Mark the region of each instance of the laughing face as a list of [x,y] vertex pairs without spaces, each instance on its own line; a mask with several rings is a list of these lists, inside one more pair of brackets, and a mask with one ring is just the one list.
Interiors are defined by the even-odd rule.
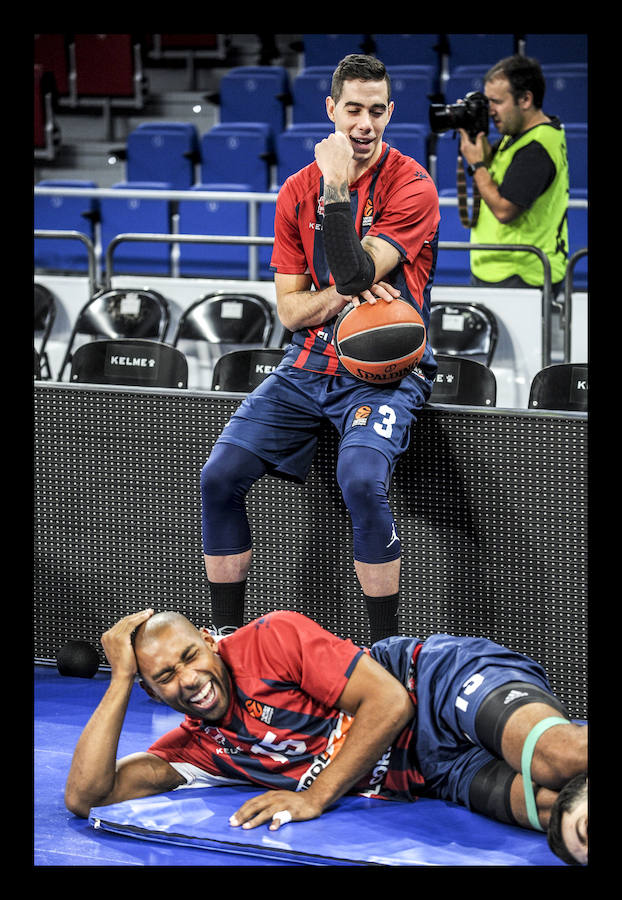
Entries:
[[383,134],[393,112],[393,101],[389,102],[386,80],[375,81],[349,80],[344,82],[342,93],[336,104],[332,97],[327,97],[327,112],[330,120],[334,122],[336,131],[342,132],[349,140],[353,151],[355,164],[365,169],[374,164],[380,155]]
[[218,653],[217,644],[213,637],[204,631],[199,631],[183,617],[157,621],[157,617],[149,621],[142,629],[135,642],[135,653],[143,685],[149,694],[179,712],[194,718],[212,722],[220,721],[228,709],[231,696],[231,683],[228,671]]

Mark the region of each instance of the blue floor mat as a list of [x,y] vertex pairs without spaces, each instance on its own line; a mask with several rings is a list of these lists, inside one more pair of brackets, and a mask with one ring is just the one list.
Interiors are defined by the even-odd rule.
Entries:
[[[394,866],[558,866],[564,864],[549,851],[545,835],[500,824],[455,805],[434,800],[420,800],[411,805],[347,797],[317,820],[289,824],[272,833],[266,826],[248,830],[229,827],[228,818],[251,794],[259,793],[256,788],[226,787],[184,790],[93,810],[91,820],[78,819],[66,810],[63,799],[64,786],[75,745],[86,722],[106,690],[109,675],[100,673],[92,679],[61,677],[54,668],[40,666],[35,668],[34,781],[34,865],[39,866]],[[179,714],[151,701],[137,685],[133,690],[119,746],[119,756],[142,749],[181,720]]]
[[90,821],[94,827],[146,840],[231,852],[274,860],[302,862],[306,865],[453,866],[545,866],[564,865],[550,852],[544,836],[524,829],[499,824],[456,805],[436,800],[422,799],[413,804],[388,802],[356,797],[345,797],[319,819],[289,824],[272,833],[266,825],[246,830],[228,825],[229,816],[250,797],[259,793],[256,789],[241,787],[219,787],[183,790],[91,810]]

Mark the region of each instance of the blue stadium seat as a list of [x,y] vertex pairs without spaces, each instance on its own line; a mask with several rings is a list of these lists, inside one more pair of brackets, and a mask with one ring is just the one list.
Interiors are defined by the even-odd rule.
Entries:
[[514,54],[516,46],[515,36],[511,34],[447,34],[449,70],[452,74],[457,67],[476,65],[477,61],[482,60],[482,66],[487,70],[500,60]]
[[[179,230],[180,234],[248,236],[249,232],[248,204],[244,201],[182,200],[179,204]],[[180,244],[179,272],[183,276],[237,278],[249,278],[249,246],[226,243],[206,244],[189,242]],[[245,192],[250,191],[250,185],[242,183],[219,184],[205,183],[196,185],[191,190]]]
[[566,137],[570,186],[571,191],[578,189],[587,189],[588,183],[588,128],[587,123],[564,123]]
[[293,125],[277,136],[276,143],[277,167],[277,184],[282,185],[288,176],[314,161],[314,145],[334,131],[334,125],[328,120],[325,122],[307,123],[299,125]]
[[543,111],[548,115],[557,115],[563,123],[586,123],[588,119],[588,76],[587,67],[568,67],[552,65],[543,65],[542,69],[546,82],[546,89],[543,105]]
[[[94,244],[94,218],[99,210],[97,198],[53,195],[46,196],[34,195],[34,228],[41,230],[66,230],[77,231],[86,235]],[[76,239],[41,239],[34,240],[34,262],[35,268],[72,272],[88,272],[88,254],[82,242]],[[41,180],[37,186],[49,187],[98,188],[94,181],[79,180]]]
[[[274,238],[274,221],[276,204],[264,202],[259,205],[259,234],[263,237],[270,237]],[[265,280],[272,280],[274,275],[270,268],[270,264],[273,247],[269,245],[259,247],[259,278]],[[274,188],[272,192],[278,194],[278,188]]]
[[322,120],[326,115],[325,101],[331,90],[333,66],[310,66],[300,71],[298,75],[292,81],[292,120],[294,124],[315,123]]
[[587,34],[569,34],[525,34],[525,52],[527,56],[536,58],[542,65],[566,63],[572,64],[581,63],[586,64],[588,60],[588,47]]
[[[588,220],[589,212],[588,208],[577,208],[569,207],[568,216],[569,258],[577,251],[589,247],[588,239],[589,235],[588,226]],[[586,290],[588,286],[588,267],[589,257],[585,256],[578,260],[573,271],[573,285],[576,290]],[[571,188],[570,193],[570,199],[588,199],[588,189]]]
[[262,192],[269,190],[270,184],[270,165],[272,142],[270,126],[264,123],[249,123],[241,122],[216,125],[202,136],[201,145],[200,183],[247,183],[250,190]]
[[384,132],[384,140],[390,145],[405,155],[410,156],[422,165],[427,168],[427,154],[426,143],[428,131],[426,127],[422,125],[394,124],[392,119]]
[[[438,285],[449,285],[468,286],[470,281],[470,255],[468,250],[443,250],[439,249],[434,283]],[[470,229],[464,227],[461,223],[457,206],[444,206],[440,208],[439,242],[470,242]],[[439,197],[456,198],[456,192],[455,188],[439,191]]]
[[240,66],[229,70],[221,79],[219,88],[220,100],[220,123],[243,122],[263,122],[271,126],[273,137],[281,132],[286,124],[286,105],[290,95],[287,68],[280,66]]
[[173,189],[183,190],[190,187],[196,182],[195,169],[199,153],[199,138],[195,126],[189,123],[171,122],[141,124],[129,134],[127,141],[127,156],[126,173],[128,182],[168,182]]
[[386,67],[391,79],[391,92],[395,106],[391,122],[398,124],[428,124],[429,97],[434,87],[434,72],[431,67],[414,65],[402,65]]
[[365,35],[361,34],[303,34],[304,56],[305,67],[312,66],[330,66],[335,68],[342,58],[351,53],[363,53],[365,45]]
[[[171,232],[170,209],[170,202],[166,199],[120,198],[102,197],[100,202],[101,212],[101,233],[102,253],[105,253],[110,241],[117,235],[123,233],[150,233],[167,234]],[[160,242],[142,242],[123,242],[117,246],[113,253],[113,274],[134,273],[161,275],[171,275],[170,259],[171,251],[171,244]],[[112,185],[112,189],[161,190],[169,190],[173,187],[168,182],[123,182]]]
[[395,66],[418,64],[431,67],[436,77],[439,69],[439,56],[437,47],[439,40],[439,34],[372,34],[375,45],[374,55],[384,63],[387,68]]
[[435,181],[439,192],[450,190],[456,192],[456,168],[460,142],[459,134],[456,138],[452,130],[436,136],[435,150],[436,160]]
[[484,77],[496,60],[493,59],[490,63],[483,63],[468,65],[461,65],[451,70],[449,77],[444,87],[444,93],[445,99],[448,104],[453,104],[465,97],[467,93],[474,91],[484,91]]

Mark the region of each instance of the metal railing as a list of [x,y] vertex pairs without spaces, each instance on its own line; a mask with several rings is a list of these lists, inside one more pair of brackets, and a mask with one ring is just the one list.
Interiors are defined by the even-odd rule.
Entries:
[[[275,238],[257,235],[259,203],[276,203],[277,193],[185,190],[34,186],[35,195],[52,195],[186,201],[247,202],[249,210],[249,234],[245,236],[235,235],[197,235],[177,233],[120,233],[111,240],[105,251],[105,269],[103,275],[103,288],[110,288],[113,274],[113,253],[121,242],[153,242],[170,243],[173,249],[183,243],[227,244],[249,245],[249,280],[258,280],[258,246],[272,246]],[[538,256],[543,266],[542,309],[542,366],[550,365],[551,359],[552,316],[553,301],[550,263],[545,253],[539,248],[529,245],[474,244],[469,242],[439,241],[438,250],[462,251],[479,250],[531,252]],[[97,254],[88,236],[76,231],[35,230],[34,237],[76,238],[86,244],[88,252],[88,269],[91,294],[97,289]],[[566,276],[562,322],[564,337],[564,359],[568,359],[571,330],[571,307],[572,277],[576,261],[588,253],[587,249],[582,249],[573,255]],[[458,203],[456,198],[439,198],[440,206],[454,206]],[[568,201],[573,206],[587,208],[588,200]]]

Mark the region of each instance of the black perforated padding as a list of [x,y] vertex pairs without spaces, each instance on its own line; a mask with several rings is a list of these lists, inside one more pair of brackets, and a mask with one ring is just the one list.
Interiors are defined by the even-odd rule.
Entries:
[[[485,636],[531,656],[546,666],[552,686],[574,716],[587,716],[586,416],[427,406],[414,430],[411,446],[397,466],[390,495],[403,551],[400,621],[402,633],[425,637],[436,632]],[[213,443],[241,399],[232,395],[52,384],[35,385],[35,470],[34,655],[37,660],[53,662],[59,648],[69,639],[86,639],[98,647],[101,634],[123,615],[147,607],[179,609],[198,625],[210,623],[210,607],[201,548],[200,471]],[[326,427],[307,483],[300,487],[268,476],[253,487],[247,501],[254,541],[254,560],[248,584],[246,621],[275,608],[301,611],[340,635],[365,644],[368,639],[367,617],[353,569],[350,521],[334,478],[337,437]]]

